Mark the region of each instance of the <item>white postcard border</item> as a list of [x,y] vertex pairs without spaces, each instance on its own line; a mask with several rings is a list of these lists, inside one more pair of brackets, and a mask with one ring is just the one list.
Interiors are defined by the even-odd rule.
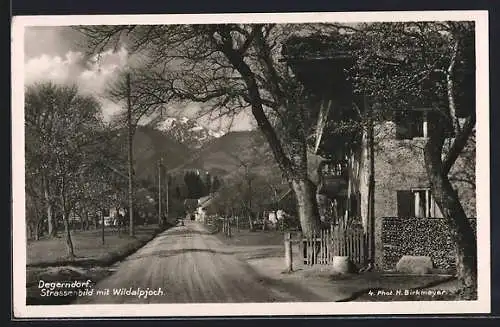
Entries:
[[[252,14],[192,14],[160,15],[113,15],[13,16],[12,23],[12,185],[13,299],[14,318],[142,317],[255,316],[323,315],[408,314],[419,314],[490,313],[490,194],[489,151],[489,84],[488,11],[396,11],[390,12],[280,13]],[[24,28],[30,26],[110,25],[125,24],[198,24],[239,22],[252,23],[264,22],[293,23],[316,22],[332,22],[346,23],[350,22],[401,21],[441,21],[446,20],[474,20],[476,24],[476,98],[477,117],[476,184],[478,258],[478,301],[370,302],[343,303],[307,302],[303,303],[183,304],[62,305],[26,305],[26,245],[25,220],[24,167]]]

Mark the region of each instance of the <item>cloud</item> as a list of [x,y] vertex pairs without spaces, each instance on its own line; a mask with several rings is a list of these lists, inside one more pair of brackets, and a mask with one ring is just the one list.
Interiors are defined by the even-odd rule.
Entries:
[[31,26],[25,27],[24,40],[25,58],[32,58],[37,57],[43,54],[54,56],[56,55],[63,56],[70,50],[74,50],[82,43],[82,35],[69,26]]
[[104,52],[90,60],[86,59],[82,52],[68,51],[64,56],[43,54],[36,57],[29,58],[25,63],[24,71],[25,85],[29,85],[34,83],[50,81],[55,83],[68,85],[73,84],[77,86],[82,94],[91,95],[96,96],[102,104],[104,117],[106,120],[121,107],[103,98],[103,92],[106,88],[114,79],[118,70],[125,66],[127,59],[127,52],[124,48],[115,52],[110,50]]
[[[131,58],[125,48],[121,48],[116,51],[108,50],[91,57],[86,56],[83,52],[71,50],[57,53],[53,51],[43,51],[38,48],[38,54],[31,56],[26,56],[24,70],[25,86],[36,82],[50,81],[60,84],[73,84],[77,86],[82,94],[95,96],[101,104],[104,119],[108,120],[116,113],[122,109],[121,105],[112,102],[104,98],[104,90],[116,77],[119,70],[124,67]],[[215,118],[218,115],[208,115],[198,118],[200,124],[215,130],[245,130],[252,129],[253,117],[243,111],[232,120],[228,117]],[[167,107],[164,113],[167,116],[184,116],[192,118],[196,118],[200,112],[205,111],[204,105],[196,103],[190,103],[183,105],[176,104]],[[51,37],[51,45],[57,38]]]
[[25,80],[25,84],[28,85],[35,82],[48,81],[52,81],[56,83],[74,83],[76,80],[82,68],[82,64],[83,54],[69,51],[64,57],[56,56],[52,56],[44,54],[34,58],[29,59],[25,64],[24,70]]

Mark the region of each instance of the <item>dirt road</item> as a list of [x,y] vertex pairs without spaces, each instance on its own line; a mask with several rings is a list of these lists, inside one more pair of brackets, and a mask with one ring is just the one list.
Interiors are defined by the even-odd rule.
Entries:
[[[216,236],[212,235],[200,224],[193,222],[186,222],[185,226],[179,226],[165,231],[137,252],[118,265],[116,272],[93,287],[92,295],[78,297],[76,303],[212,303],[320,301],[317,295],[297,285],[267,278],[261,276],[245,262],[240,260],[229,247],[225,246]],[[150,296],[145,296],[145,292]]]

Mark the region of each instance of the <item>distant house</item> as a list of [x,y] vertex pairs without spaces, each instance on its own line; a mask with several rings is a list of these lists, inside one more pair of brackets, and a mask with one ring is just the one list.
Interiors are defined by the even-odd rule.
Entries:
[[205,207],[208,201],[209,202],[211,198],[210,196],[204,196],[206,197],[199,198],[197,202],[197,207],[195,212],[194,213],[194,220],[198,222],[205,222],[206,216],[207,215]]
[[296,201],[294,195],[294,193],[291,188],[289,188],[281,194],[275,201],[269,201],[263,204],[263,208],[262,217],[270,223],[272,224],[283,223],[282,219],[286,222],[288,226],[295,228],[298,227],[298,220],[296,214]]
[[213,198],[216,193],[196,199],[185,199],[184,204],[185,209],[189,219],[193,219],[200,222],[203,222],[210,205],[213,203]]
[[216,192],[204,197],[198,199],[198,205],[197,210],[195,214],[195,220],[203,222],[205,219],[206,215],[211,214],[216,214],[215,201],[216,197],[217,199],[218,193]]

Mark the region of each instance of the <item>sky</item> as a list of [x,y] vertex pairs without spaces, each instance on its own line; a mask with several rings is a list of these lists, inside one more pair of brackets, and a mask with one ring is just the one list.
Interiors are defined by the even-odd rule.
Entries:
[[[38,82],[47,81],[64,84],[76,84],[82,94],[88,94],[96,96],[102,104],[104,118],[109,119],[111,115],[121,110],[121,106],[106,99],[102,95],[105,88],[116,77],[118,70],[127,63],[127,53],[125,49],[110,50],[102,53],[98,64],[85,56],[84,39],[79,33],[68,27],[36,26],[38,27],[26,27],[25,32],[24,60],[25,66],[24,72],[25,86]],[[239,115],[232,120],[225,118],[215,120],[208,117],[198,120],[199,124],[212,129],[250,130],[254,125],[253,118],[247,111]],[[192,103],[182,107],[168,108],[169,112],[177,112],[182,116],[193,117],[199,110],[199,104]],[[228,126],[230,121],[232,125]]]

